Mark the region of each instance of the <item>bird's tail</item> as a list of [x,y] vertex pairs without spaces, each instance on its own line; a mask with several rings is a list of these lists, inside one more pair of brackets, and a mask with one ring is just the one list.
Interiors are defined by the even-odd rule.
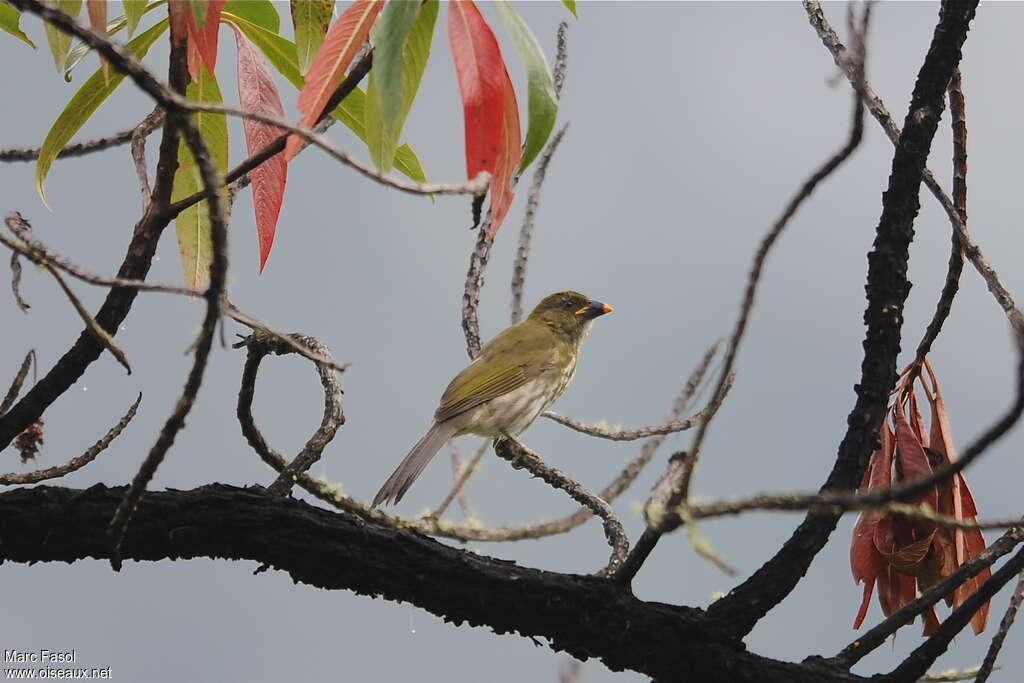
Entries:
[[376,507],[383,503],[398,503],[411,485],[418,477],[429,462],[445,443],[454,436],[455,428],[448,422],[434,423],[430,429],[411,450],[384,484],[374,498],[371,507]]

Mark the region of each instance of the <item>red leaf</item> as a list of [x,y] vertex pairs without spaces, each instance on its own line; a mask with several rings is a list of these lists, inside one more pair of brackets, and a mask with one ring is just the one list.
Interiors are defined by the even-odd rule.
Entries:
[[[901,403],[897,402],[892,409],[896,419],[896,436],[898,448],[898,460],[900,467],[902,481],[907,481],[931,475],[932,469],[925,451],[914,430],[908,421]],[[933,510],[938,510],[938,494],[934,486],[916,499],[930,505]]]
[[[194,46],[195,52],[189,51],[189,71],[194,81],[197,77],[198,71],[198,64],[194,56],[197,52],[212,75],[215,70],[218,46],[218,37],[221,11],[228,0],[208,0],[204,3],[190,3],[191,11],[187,11],[187,22],[190,44],[190,48]],[[197,7],[206,6],[206,13],[202,28],[199,27],[194,13]]]
[[472,179],[483,170],[494,174],[503,137],[506,106],[505,85],[507,74],[501,53],[493,33],[471,0],[458,0],[449,4],[449,40],[463,103],[467,175]]
[[866,616],[875,582],[875,578],[873,576],[871,579],[865,582],[862,601],[854,622],[853,627],[855,629],[860,628]]
[[[287,162],[282,152],[275,155],[250,172],[260,253],[260,272],[264,268],[274,240],[276,226],[283,200],[287,177]],[[283,118],[284,112],[276,85],[267,66],[252,44],[238,28],[232,25],[236,39],[238,63],[237,67],[240,104],[242,109]],[[254,155],[286,131],[272,125],[246,118],[243,124],[249,156]]]
[[107,13],[106,0],[88,0],[87,5],[91,28],[105,35],[107,34]]
[[518,105],[513,86],[506,70],[504,74],[504,106],[502,132],[496,166],[491,183],[491,218],[490,237],[493,238],[506,216],[514,198],[512,190],[512,179],[521,162],[522,150]]
[[[883,565],[882,557],[874,543],[874,537],[880,519],[878,514],[869,511],[865,511],[860,514],[853,530],[850,552],[851,569],[855,583],[865,582],[873,584]],[[881,430],[881,443],[878,449],[872,453],[862,479],[860,492],[889,487],[893,440],[887,424],[883,423]]]
[[887,567],[879,576],[877,582],[879,603],[885,616],[889,616],[899,608],[900,604],[900,577],[895,571]]
[[[356,0],[338,19],[328,32],[310,68],[298,100],[298,108],[304,115],[298,125],[310,129],[321,116],[331,96],[341,82],[350,63],[366,41],[370,29],[383,5],[383,0]],[[285,157],[288,161],[297,153],[303,141],[299,136],[291,136],[286,147]]]
[[919,408],[915,392],[911,391],[909,395],[909,408],[911,425],[919,441],[924,448],[929,446],[928,434],[924,428],[924,421],[923,416]]

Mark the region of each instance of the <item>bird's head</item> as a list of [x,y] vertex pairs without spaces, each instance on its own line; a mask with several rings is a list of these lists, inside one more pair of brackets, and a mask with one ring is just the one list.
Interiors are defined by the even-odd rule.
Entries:
[[529,317],[544,323],[553,329],[577,341],[585,335],[594,319],[613,310],[611,306],[591,299],[582,294],[572,291],[566,291],[548,295],[534,308]]

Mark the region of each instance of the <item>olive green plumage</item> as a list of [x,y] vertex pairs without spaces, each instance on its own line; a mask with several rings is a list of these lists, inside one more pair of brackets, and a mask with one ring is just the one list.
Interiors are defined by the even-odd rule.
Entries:
[[409,453],[374,498],[373,506],[388,502],[398,502],[436,453],[449,439],[462,434],[473,434],[492,438],[517,435],[528,427],[536,417],[562,394],[574,376],[580,345],[595,318],[611,311],[611,307],[576,292],[568,291],[550,295],[542,300],[524,321],[503,331],[482,347],[475,360],[455,377],[444,392],[434,416],[435,423]]

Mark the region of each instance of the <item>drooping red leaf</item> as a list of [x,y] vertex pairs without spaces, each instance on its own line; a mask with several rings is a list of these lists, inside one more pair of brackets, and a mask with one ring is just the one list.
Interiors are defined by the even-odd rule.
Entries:
[[[250,172],[260,255],[259,269],[262,273],[273,244],[277,223],[283,200],[287,177],[287,163],[282,152],[275,155]],[[283,118],[283,108],[276,85],[267,66],[249,39],[236,27],[232,25],[236,40],[238,62],[237,67],[239,96],[242,109]],[[246,118],[242,121],[249,155],[253,155],[277,138],[285,131],[272,125]]]
[[910,422],[916,436],[923,447],[929,447],[929,442],[928,433],[925,429],[923,416],[919,408],[915,391],[909,393],[909,404]]
[[471,0],[457,0],[450,3],[448,19],[449,38],[463,105],[467,175],[471,179],[483,171],[494,172],[502,137],[505,108],[505,81],[507,74],[498,44],[493,33]]
[[889,616],[899,608],[900,604],[900,576],[891,568],[887,566],[879,575],[877,582],[879,603],[885,616]]
[[[189,35],[190,48],[194,47],[194,51],[190,49],[189,56],[189,70],[193,80],[198,76],[198,62],[194,57],[199,56],[212,74],[215,72],[216,60],[217,56],[220,15],[227,0],[207,0],[200,3],[194,2],[190,3],[191,11],[187,12],[187,23]],[[201,23],[197,20],[196,13],[205,10],[205,15]]]
[[522,156],[521,135],[518,104],[511,80],[505,70],[504,75],[504,106],[502,130],[498,156],[491,184],[491,220],[490,235],[492,239],[503,222],[514,198],[512,187],[512,179],[521,162]]
[[[341,82],[350,63],[363,45],[376,18],[384,4],[383,0],[356,0],[338,19],[327,33],[309,70],[298,100],[298,109],[304,114],[299,123],[302,127],[311,128],[320,117],[330,98]],[[285,157],[288,161],[297,153],[303,141],[299,136],[291,136],[286,147]]]
[[[851,569],[855,583],[865,582],[873,585],[876,577],[883,567],[882,557],[875,545],[874,538],[880,517],[876,512],[864,511],[859,516],[853,530],[850,552]],[[871,455],[863,476],[860,491],[864,492],[890,486],[893,439],[887,424],[883,423],[880,433],[880,444],[878,449]]]
[[854,630],[860,628],[866,616],[875,583],[875,578],[873,577],[865,582],[862,601],[855,619],[853,626]]
[[[901,403],[898,401],[893,407],[893,411],[896,421],[897,456],[903,481],[911,480],[931,475],[932,471],[928,458],[918,437],[908,420]],[[929,504],[934,511],[938,508],[937,491],[935,487],[931,487],[916,500]]]

